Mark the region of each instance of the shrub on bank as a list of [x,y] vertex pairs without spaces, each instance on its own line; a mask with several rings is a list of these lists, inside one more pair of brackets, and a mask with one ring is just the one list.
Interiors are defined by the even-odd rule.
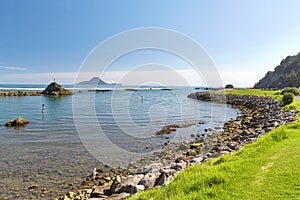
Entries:
[[294,94],[292,93],[285,93],[282,98],[282,103],[285,105],[287,105],[293,102],[294,96]]
[[288,88],[284,88],[281,92],[281,95],[283,95],[287,93],[291,93],[297,96],[298,95],[300,95],[299,89],[295,87],[286,87]]

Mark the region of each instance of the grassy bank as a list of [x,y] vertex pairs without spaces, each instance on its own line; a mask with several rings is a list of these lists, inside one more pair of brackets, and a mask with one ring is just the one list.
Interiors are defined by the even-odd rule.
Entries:
[[253,89],[237,89],[235,90],[228,90],[222,91],[222,93],[231,94],[240,95],[244,95],[261,96],[268,96],[276,98],[276,97],[281,96],[276,94],[277,93],[281,91],[277,90],[269,90]]
[[[220,158],[214,159],[200,166],[193,166],[182,172],[168,186],[147,191],[133,197],[130,199],[227,199],[300,199],[300,122],[298,121],[289,125],[284,125],[270,132],[253,143],[245,146],[243,149],[230,155],[224,155]],[[244,95],[248,94],[265,96],[265,92],[267,92],[267,96],[271,96],[277,91],[243,90],[231,90],[230,93]],[[298,100],[294,100],[293,106],[300,110],[300,105]]]

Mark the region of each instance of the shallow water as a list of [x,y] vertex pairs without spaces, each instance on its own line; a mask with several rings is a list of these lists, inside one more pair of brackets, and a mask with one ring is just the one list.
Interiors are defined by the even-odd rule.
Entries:
[[[143,155],[160,149],[165,140],[165,136],[158,137],[154,134],[166,125],[174,123],[180,124],[193,121],[203,121],[204,125],[196,125],[176,131],[168,136],[171,141],[177,141],[190,140],[191,133],[201,133],[206,128],[222,127],[225,121],[236,116],[238,111],[227,106],[197,101],[186,97],[194,89],[188,88],[176,88],[172,90],[146,89],[134,91],[123,90],[119,88],[110,92],[89,92],[85,90],[81,92],[75,90],[74,96],[58,97],[31,96],[17,97],[0,97],[0,146],[0,199],[49,199],[70,190],[83,180],[94,168],[102,164],[115,164],[115,162],[125,164]],[[31,122],[23,129],[8,128],[3,126],[5,121],[15,119],[19,115]],[[26,87],[26,90],[36,90],[44,86]],[[41,104],[45,104],[45,115],[41,113]],[[29,186],[39,185],[37,189],[28,190]],[[24,86],[13,86],[17,88],[24,88]],[[127,157],[121,153],[126,152]],[[68,185],[74,183],[73,187]]]

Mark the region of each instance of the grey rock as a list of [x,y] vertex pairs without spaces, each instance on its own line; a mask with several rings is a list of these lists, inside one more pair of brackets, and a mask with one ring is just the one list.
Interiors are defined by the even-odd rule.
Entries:
[[158,178],[157,178],[155,182],[155,186],[163,186],[164,185],[166,180],[167,180],[167,176],[166,172],[161,172],[161,173]]
[[159,174],[156,176],[156,174],[152,173],[148,173],[150,174],[146,174],[143,179],[142,178],[138,184],[139,185],[144,185],[146,189],[149,189],[154,187],[155,185],[156,179],[158,178]]
[[132,187],[130,193],[131,195],[134,194],[138,193],[145,190],[145,186],[143,185],[136,185]]
[[122,181],[120,176],[118,175],[117,175],[114,180],[110,187],[110,193],[112,194],[116,192],[117,187],[120,187],[121,183],[121,181]]
[[186,162],[181,160],[179,163],[175,163],[171,164],[171,168],[170,166],[171,169],[180,170],[185,169],[187,166]]
[[108,193],[107,191],[109,191],[109,187],[107,186],[95,186],[92,191],[90,195],[90,198],[103,198],[107,197]]
[[108,200],[121,200],[125,199],[130,196],[130,193],[122,193],[118,194],[113,194],[106,199]]

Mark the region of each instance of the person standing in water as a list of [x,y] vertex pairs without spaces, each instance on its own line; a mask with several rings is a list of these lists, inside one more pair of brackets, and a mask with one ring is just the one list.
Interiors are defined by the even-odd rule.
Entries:
[[42,110],[41,111],[43,115],[45,113],[44,104],[42,104]]

